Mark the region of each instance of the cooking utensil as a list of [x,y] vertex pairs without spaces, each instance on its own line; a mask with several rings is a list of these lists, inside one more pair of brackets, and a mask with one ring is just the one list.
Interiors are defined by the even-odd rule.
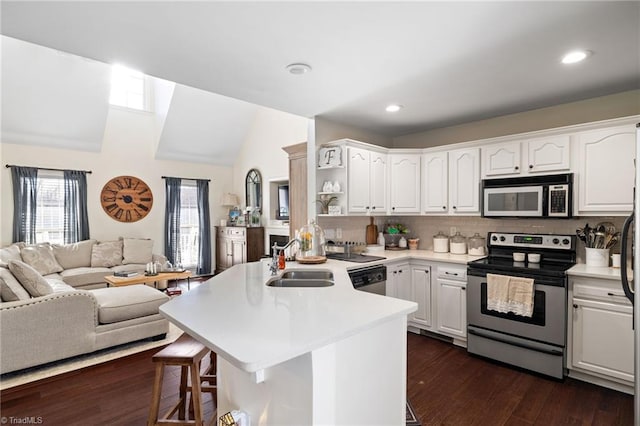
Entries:
[[366,226],[366,244],[376,244],[377,242],[378,231],[377,227],[374,223],[374,218],[370,216],[370,224]]

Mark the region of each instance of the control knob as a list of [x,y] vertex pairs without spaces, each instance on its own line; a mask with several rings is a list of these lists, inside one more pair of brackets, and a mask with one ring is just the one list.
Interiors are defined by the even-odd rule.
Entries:
[[495,242],[496,240],[497,242],[498,238],[496,235],[493,235],[491,239],[491,240]]
[[568,245],[570,244],[570,240],[566,238],[565,239],[564,238],[562,242],[564,245]]
[[560,240],[557,238],[555,238],[552,240],[553,244],[557,244],[555,245],[559,244]]
[[500,241],[503,242],[506,240],[505,236],[500,236]]

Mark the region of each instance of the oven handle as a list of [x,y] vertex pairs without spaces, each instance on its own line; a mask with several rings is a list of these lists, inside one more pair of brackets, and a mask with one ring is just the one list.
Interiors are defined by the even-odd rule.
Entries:
[[468,329],[468,333],[492,340],[527,349],[556,356],[563,356],[564,354],[563,350],[555,349],[550,349],[548,345],[538,344],[534,342],[525,342],[520,339],[509,339],[509,337],[493,332],[485,330],[480,330],[469,327]]

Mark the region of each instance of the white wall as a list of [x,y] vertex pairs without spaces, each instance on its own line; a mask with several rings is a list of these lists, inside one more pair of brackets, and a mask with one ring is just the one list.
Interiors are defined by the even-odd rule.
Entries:
[[263,198],[263,224],[267,225],[266,219],[275,216],[267,214],[272,210],[269,198],[269,180],[284,178],[288,179],[289,172],[288,167],[288,156],[282,147],[307,141],[307,125],[309,120],[303,117],[290,114],[268,108],[260,107],[248,132],[246,140],[241,149],[233,167],[233,185],[228,187],[230,192],[237,194],[243,207],[246,206],[245,178],[250,169],[255,168],[260,171],[263,182],[262,188]]
[[[13,205],[10,169],[3,167],[6,163],[27,166],[91,170],[92,174],[88,175],[88,209],[91,237],[100,240],[110,240],[123,236],[153,238],[155,252],[163,253],[164,240],[163,236],[165,193],[163,176],[210,179],[210,203],[212,226],[227,214],[227,210],[218,205],[223,191],[231,186],[233,173],[231,167],[154,159],[159,129],[156,117],[152,114],[111,107],[109,112],[101,152],[90,152],[23,145],[0,143],[0,156],[3,166],[0,172],[1,203],[0,210],[0,245],[10,244],[12,239]],[[154,198],[152,210],[144,219],[134,223],[120,223],[110,218],[102,209],[99,197],[101,189],[108,180],[118,175],[131,175],[143,179],[151,188]]]

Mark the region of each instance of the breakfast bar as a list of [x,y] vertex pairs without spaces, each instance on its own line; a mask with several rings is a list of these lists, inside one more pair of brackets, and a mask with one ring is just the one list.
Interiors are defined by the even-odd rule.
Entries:
[[333,274],[333,285],[322,287],[276,287],[265,285],[272,278],[266,261],[237,265],[214,277],[203,285],[161,306],[160,310],[163,315],[218,354],[218,416],[234,409],[249,413],[253,425],[310,425],[403,424],[405,417],[406,383],[406,345],[407,315],[416,310],[416,303],[353,290],[344,262],[330,260],[320,265],[299,265],[292,262],[286,270],[322,270]]

